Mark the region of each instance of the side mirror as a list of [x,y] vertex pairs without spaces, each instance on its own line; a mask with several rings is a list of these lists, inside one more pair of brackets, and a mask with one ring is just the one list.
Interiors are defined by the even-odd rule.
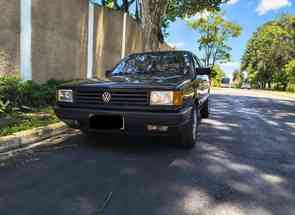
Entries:
[[105,73],[106,78],[107,77],[111,76],[112,70],[107,70]]
[[212,72],[211,68],[197,68],[196,71],[197,75],[208,75],[210,77],[211,76],[211,72]]

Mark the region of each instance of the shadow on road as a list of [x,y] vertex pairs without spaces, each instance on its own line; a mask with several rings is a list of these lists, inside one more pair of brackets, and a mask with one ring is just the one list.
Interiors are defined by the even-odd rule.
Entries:
[[77,135],[66,140],[61,148],[41,148],[33,153],[21,155],[0,168],[0,214],[96,214],[103,206],[102,214],[157,214],[161,215],[186,214],[272,214],[289,215],[294,214],[295,208],[295,121],[294,102],[251,97],[226,95],[220,93],[213,96],[211,104],[212,114],[210,118],[202,122],[199,145],[193,150],[189,151],[168,143],[166,138],[157,138],[97,137],[91,140],[82,135]]

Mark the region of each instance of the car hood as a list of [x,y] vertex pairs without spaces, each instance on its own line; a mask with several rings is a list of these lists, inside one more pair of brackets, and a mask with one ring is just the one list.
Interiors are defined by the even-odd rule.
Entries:
[[177,75],[173,76],[166,77],[162,76],[155,76],[151,77],[143,76],[138,76],[134,77],[130,76],[116,76],[109,78],[101,78],[84,80],[76,81],[63,85],[62,87],[87,87],[110,88],[157,88],[174,89],[180,87],[185,83],[189,80],[188,79],[183,77],[184,76]]

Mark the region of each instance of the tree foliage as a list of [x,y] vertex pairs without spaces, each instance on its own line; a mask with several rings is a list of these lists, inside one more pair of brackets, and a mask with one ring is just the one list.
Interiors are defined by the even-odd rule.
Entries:
[[157,49],[153,43],[149,44],[149,41],[153,40],[152,37],[156,37],[159,40],[163,42],[166,30],[169,25],[169,23],[174,22],[178,18],[183,18],[194,15],[199,12],[206,10],[210,11],[219,10],[220,5],[228,1],[229,0],[142,0],[143,6],[142,12],[143,10],[144,27],[145,33],[148,39],[147,48],[152,50]]
[[212,77],[212,83],[214,87],[220,87],[221,85],[222,79],[225,78],[225,74],[224,72],[219,65],[215,65],[213,69],[212,70],[211,79]]
[[285,91],[292,77],[288,72],[292,66],[292,62],[295,58],[295,16],[289,15],[284,15],[276,20],[267,23],[262,26],[254,33],[252,37],[248,42],[247,47],[242,59],[242,69],[247,71],[251,83],[258,88],[273,87]]
[[119,10],[123,10],[127,12],[129,12],[129,9],[131,5],[136,1],[134,0],[104,0],[99,1],[97,0],[91,0],[95,3],[101,3],[102,6],[113,8]]
[[162,29],[166,34],[166,29],[167,29],[170,23],[176,21],[177,17],[182,19],[193,16],[197,13],[198,13],[205,10],[208,11],[218,11],[221,4],[226,2],[229,0],[177,0],[168,0],[168,3],[166,13],[162,20]]
[[231,48],[228,44],[228,40],[231,38],[239,37],[241,33],[242,29],[239,25],[232,22],[226,20],[221,13],[215,12],[209,12],[205,17],[201,17],[194,20],[189,20],[188,24],[192,29],[197,30],[200,36],[197,41],[199,45],[199,51],[202,56],[198,56],[203,62],[206,67],[213,67],[217,62],[222,63],[229,61],[231,56],[230,54]]
[[287,75],[289,81],[288,84],[288,88],[287,86],[288,91],[290,91],[295,92],[295,59],[291,60],[287,65],[285,65],[284,71]]
[[239,70],[235,70],[237,71],[234,71],[233,76],[233,83],[236,88],[241,88],[243,83],[244,83],[245,79],[245,77],[242,71]]

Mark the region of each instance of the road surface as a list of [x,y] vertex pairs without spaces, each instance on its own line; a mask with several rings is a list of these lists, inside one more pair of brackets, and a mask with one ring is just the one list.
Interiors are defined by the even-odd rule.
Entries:
[[246,215],[251,214],[268,215],[272,214],[283,215],[295,215],[295,100],[246,90],[223,89],[215,91],[211,99],[211,114],[210,119],[203,120],[200,130],[199,142],[196,148],[190,151],[172,145],[170,140],[153,138],[97,137],[97,140],[90,140],[80,134],[65,135],[61,137],[64,144],[56,146],[43,147],[0,161],[0,214],[31,215],[97,215],[101,214],[114,215],[122,214],[133,215]]

